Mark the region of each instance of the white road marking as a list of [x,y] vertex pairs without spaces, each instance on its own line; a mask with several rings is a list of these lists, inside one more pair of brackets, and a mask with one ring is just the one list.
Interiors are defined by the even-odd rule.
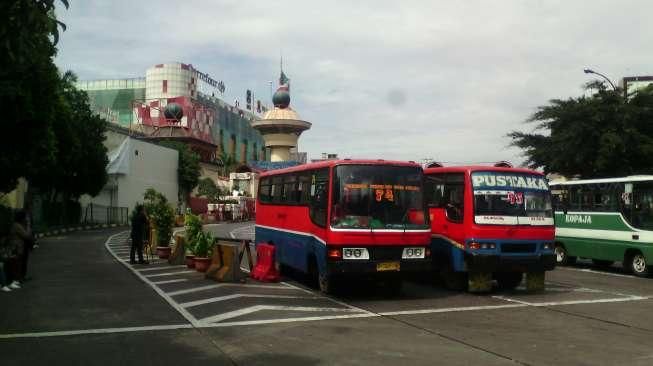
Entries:
[[338,315],[306,317],[286,318],[260,320],[241,321],[229,322],[225,322],[206,324],[200,325],[201,328],[210,328],[225,327],[242,326],[266,324],[273,324],[295,322],[301,322],[327,320],[342,319],[362,318],[379,317],[380,315],[372,313],[362,313],[358,314]]
[[120,262],[124,265],[138,277],[147,284],[165,300],[187,320],[194,326],[197,327],[199,323],[196,318],[183,308],[178,305],[173,299],[157,286],[155,285],[149,280],[135,269],[129,265],[126,261],[120,259],[112,250],[108,245],[111,241],[117,234],[116,235],[109,237],[105,243],[105,246],[110,253]]
[[357,312],[356,310],[345,308],[333,308],[313,307],[291,306],[256,305],[254,306],[248,307],[229,312],[224,313],[200,319],[200,322],[205,323],[214,323],[244,315],[245,315],[264,310],[285,311],[319,312],[340,312],[338,311],[347,312]]
[[154,267],[150,267],[146,268],[138,269],[138,271],[142,272],[159,270],[177,268],[182,267],[186,267],[186,265],[167,265],[169,266]]
[[437,313],[457,312],[466,311],[489,310],[498,309],[512,308],[523,307],[527,307],[527,304],[506,304],[502,305],[475,306],[465,307],[438,308],[428,309],[408,310],[404,311],[382,312],[377,314],[384,316],[409,315]]
[[216,302],[225,301],[238,298],[264,298],[287,299],[319,299],[323,297],[312,296],[314,297],[302,296],[297,296],[275,295],[253,294],[248,294],[239,293],[217,297],[210,298],[188,302],[179,304],[185,308],[187,308],[207,304]]
[[607,272],[600,271],[589,269],[574,268],[566,267],[556,267],[563,270],[582,272],[591,273],[595,273],[610,276],[626,278],[635,279],[639,279],[641,278],[632,275],[622,274]]
[[[371,314],[375,314],[374,313],[369,311],[340,301],[328,296],[322,296],[325,298],[339,305],[344,306],[353,310]],[[284,285],[297,290],[302,291],[306,293],[313,294],[313,292],[311,291],[298,286],[296,286],[284,281],[280,283]]]
[[151,283],[157,285],[165,284],[181,282],[188,281],[188,279],[175,279],[171,280],[169,280],[157,281]]
[[183,270],[185,271],[180,271],[164,273],[160,273],[147,275],[144,275],[145,277],[150,278],[154,277],[171,276],[180,274],[195,273],[197,272],[193,270]]
[[651,299],[651,297],[645,296],[634,296],[614,298],[593,299],[587,300],[571,300],[567,301],[545,302],[541,302],[533,303],[501,296],[493,296],[493,298],[499,299],[527,306],[538,307],[556,306],[573,305],[584,304],[607,303],[636,301],[638,301]]
[[120,333],[146,331],[164,330],[187,329],[194,327],[190,324],[177,324],[175,325],[145,326],[139,327],[108,328],[91,329],[60,331],[40,332],[22,333],[4,334],[0,334],[0,339],[31,338],[53,337],[58,336],[83,335],[84,334],[97,334]]
[[175,296],[195,292],[207,290],[214,289],[222,287],[235,287],[258,288],[274,289],[285,290],[291,290],[291,288],[279,286],[257,285],[251,284],[229,283],[220,283],[216,284],[192,288],[175,291],[166,294],[169,296]]
[[240,227],[235,229],[231,231],[230,232],[229,234],[231,238],[236,239],[236,234],[238,233],[251,231],[253,235],[254,229],[254,225],[247,225],[249,226]]

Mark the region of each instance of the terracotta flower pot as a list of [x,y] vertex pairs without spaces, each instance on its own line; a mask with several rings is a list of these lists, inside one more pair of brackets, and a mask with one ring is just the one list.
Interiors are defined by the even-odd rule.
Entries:
[[193,262],[194,260],[194,265],[195,269],[199,272],[206,272],[209,267],[211,260],[210,258],[200,257],[194,257]]
[[168,246],[166,247],[157,246],[157,256],[162,259],[167,259],[170,257],[171,251],[171,247]]
[[193,255],[186,255],[185,258],[185,263],[188,269],[189,268],[194,268],[194,260],[195,256]]

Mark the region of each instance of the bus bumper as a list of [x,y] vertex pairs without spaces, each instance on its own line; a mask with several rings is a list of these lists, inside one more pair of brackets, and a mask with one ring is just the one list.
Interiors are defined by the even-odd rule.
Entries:
[[[377,273],[381,275],[403,274],[408,273],[431,271],[432,267],[431,257],[424,259],[402,260],[393,261],[391,260],[346,260],[331,261],[327,262],[327,269],[329,274],[372,274]],[[394,267],[397,262],[399,264],[398,268]]]
[[506,256],[476,253],[465,253],[465,260],[468,270],[486,272],[533,272],[554,270],[556,262],[555,254],[543,253],[539,254],[512,256]]

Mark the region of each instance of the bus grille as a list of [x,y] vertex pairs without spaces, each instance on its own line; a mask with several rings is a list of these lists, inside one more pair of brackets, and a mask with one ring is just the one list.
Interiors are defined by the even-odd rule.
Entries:
[[532,253],[536,251],[536,243],[502,243],[501,246],[501,253]]
[[402,247],[376,247],[371,249],[371,260],[397,260],[401,259],[402,255],[403,249]]

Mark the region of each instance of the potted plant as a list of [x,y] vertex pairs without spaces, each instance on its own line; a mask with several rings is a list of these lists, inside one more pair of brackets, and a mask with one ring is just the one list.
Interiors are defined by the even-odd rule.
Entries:
[[167,198],[161,193],[151,188],[144,193],[146,211],[150,219],[150,223],[157,233],[157,254],[160,258],[165,259],[169,257],[171,251],[170,244],[175,218],[174,208],[169,204]]
[[195,237],[193,245],[192,244],[193,252],[195,256],[193,260],[195,269],[199,272],[206,272],[210,264],[211,260],[210,256],[211,256],[214,239],[210,232],[208,233],[200,231]]
[[185,257],[185,262],[188,268],[194,268],[194,260],[195,255],[193,254],[195,241],[197,234],[202,232],[202,224],[201,220],[198,216],[188,212],[185,216],[185,238],[189,253]]

